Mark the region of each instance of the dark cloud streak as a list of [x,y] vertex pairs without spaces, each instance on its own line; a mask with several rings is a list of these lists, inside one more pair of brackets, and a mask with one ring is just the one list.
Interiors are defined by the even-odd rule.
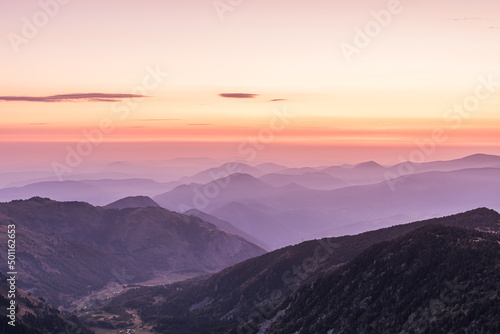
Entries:
[[143,98],[148,96],[139,95],[135,94],[117,94],[95,93],[84,93],[80,94],[65,94],[40,97],[16,96],[0,96],[0,101],[13,102],[42,102],[47,103],[70,102],[118,102],[124,99],[129,98]]
[[242,99],[255,98],[259,95],[258,94],[242,93],[223,93],[219,94],[220,97],[229,98],[237,98]]

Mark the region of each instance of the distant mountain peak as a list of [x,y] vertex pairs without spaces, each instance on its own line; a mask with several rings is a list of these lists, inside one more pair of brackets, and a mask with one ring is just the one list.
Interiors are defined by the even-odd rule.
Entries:
[[294,182],[293,182],[286,185],[278,188],[282,189],[280,190],[293,191],[300,191],[309,190],[308,188],[298,184]]
[[228,162],[220,166],[211,168],[200,172],[191,176],[187,176],[180,179],[181,182],[186,183],[194,182],[197,183],[205,184],[210,182],[217,178],[218,179],[224,178],[229,176],[235,173],[244,173],[259,176],[263,175],[265,173],[260,170],[247,164],[239,162]]
[[281,171],[287,169],[287,167],[273,163],[262,163],[260,164],[254,166],[254,167],[266,173],[271,173]]
[[483,153],[475,153],[477,154],[473,154],[466,157],[464,158],[477,157],[496,157],[496,155],[487,154]]
[[478,161],[485,160],[499,160],[500,162],[500,156],[495,155],[491,155],[482,153],[479,153],[471,155],[465,157],[459,160],[480,160]]
[[[237,172],[230,175],[223,177],[217,180],[224,180],[230,179],[230,182],[238,182],[236,183],[245,182],[253,182],[257,184],[264,184],[262,181],[251,175],[247,173],[245,173]],[[213,182],[217,182],[218,181],[216,180]]]
[[244,180],[256,180],[258,181],[254,176],[250,175],[251,174],[236,172],[238,173],[234,173],[229,176],[230,177],[233,179]]
[[383,166],[374,161],[368,161],[366,162],[364,162],[356,165],[353,167],[357,169],[360,168],[384,168]]
[[464,212],[467,213],[479,213],[479,214],[483,213],[487,213],[498,214],[498,212],[492,209],[485,207],[482,207],[474,209]]
[[35,196],[25,201],[27,201],[41,203],[55,202],[52,199],[43,197]]
[[109,209],[116,209],[135,208],[156,207],[160,207],[154,200],[147,196],[131,196],[116,201],[103,207]]
[[239,202],[235,201],[231,201],[223,205],[221,208],[237,208],[250,209],[249,207]]
[[233,162],[228,162],[223,164],[220,166],[219,167],[236,166],[245,167],[254,168],[254,167],[248,164],[242,162],[232,161]]

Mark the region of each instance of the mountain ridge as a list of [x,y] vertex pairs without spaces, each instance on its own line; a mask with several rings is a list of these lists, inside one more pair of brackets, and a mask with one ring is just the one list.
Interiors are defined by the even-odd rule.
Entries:
[[296,332],[307,334],[322,332],[350,333],[395,332],[415,333],[440,332],[469,332],[494,333],[500,329],[500,322],[494,317],[500,310],[500,298],[497,292],[500,287],[500,235],[441,225],[428,225],[390,241],[380,243],[370,247],[338,270],[327,273],[310,285],[305,285],[279,307],[277,312],[272,312],[269,317],[278,314],[265,334],[282,334]]
[[161,206],[148,196],[129,196],[116,201],[104,206],[105,209],[115,209],[136,208],[155,207],[159,207]]
[[[120,312],[123,307],[137,309],[145,322],[155,325],[157,330],[161,332],[177,333],[200,332],[204,330],[210,333],[226,333],[240,325],[244,324],[254,315],[264,310],[270,312],[301,287],[306,286],[341,265],[353,259],[371,246],[401,237],[418,229],[433,224],[492,232],[500,232],[500,214],[484,207],[464,213],[401,225],[363,233],[356,235],[307,241],[297,245],[285,247],[235,265],[212,275],[174,284],[170,286],[143,288],[129,291],[113,299],[105,308],[108,312]],[[206,305],[195,310],[190,310],[191,305],[196,305],[205,300]],[[164,301],[155,305],[149,302],[155,296]],[[269,310],[269,302],[273,303]],[[167,319],[160,315],[168,315]]]
[[[91,290],[97,290],[112,281],[116,281],[117,272],[131,278],[123,283],[133,283],[149,279],[155,271],[187,272],[213,272],[257,255],[265,254],[264,250],[239,236],[231,234],[199,218],[169,211],[159,207],[108,209],[93,206],[84,202],[59,202],[44,198],[36,197],[29,200],[20,200],[7,203],[0,203],[0,227],[10,224],[16,224],[17,230],[25,232],[18,236],[27,260],[22,263],[25,275],[20,287],[36,288],[54,305],[67,304],[71,299],[83,296]],[[5,273],[7,261],[2,261],[0,268]],[[2,233],[1,238],[6,238],[6,234]],[[72,281],[69,276],[77,277]],[[59,245],[61,252],[57,251]]]

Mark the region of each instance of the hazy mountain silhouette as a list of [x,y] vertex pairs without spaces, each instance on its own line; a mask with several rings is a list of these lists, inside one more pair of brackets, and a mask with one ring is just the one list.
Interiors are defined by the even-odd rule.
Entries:
[[0,188],[10,188],[23,186],[32,183],[43,181],[47,181],[48,178],[55,177],[50,180],[56,180],[55,176],[54,176],[52,171],[35,170],[31,169],[24,170],[20,170],[5,172],[0,173]]
[[62,181],[53,181],[33,183],[22,187],[16,187],[0,189],[0,202],[5,202],[20,199],[27,199],[38,196],[52,198],[59,201],[82,201],[101,206],[128,196],[153,196],[172,189],[179,184],[177,182],[161,183],[148,179],[122,179],[118,180],[110,179],[102,179],[98,180]]
[[[209,168],[220,166],[222,162],[214,159],[206,158],[183,158],[181,159],[176,159],[157,161],[123,161],[83,164],[70,173],[66,173],[61,176],[63,180],[68,181],[95,180],[110,179],[114,180],[135,179],[151,179],[161,183],[166,182],[177,182],[182,177],[200,172]],[[15,166],[15,169],[10,170],[6,169],[0,174],[0,188],[9,187],[20,187],[34,183],[52,181],[61,181],[52,169],[41,169],[39,165],[33,166],[27,165],[25,166]],[[124,198],[127,194],[122,195]]]
[[[462,158],[445,161],[438,161],[422,163],[412,163],[411,165],[414,169],[414,173],[419,173],[433,171],[451,171],[463,169],[480,168],[493,167],[497,167],[500,163],[500,156],[483,154],[476,154]],[[390,170],[396,172],[404,165],[409,163],[402,163],[391,167]]]
[[301,175],[307,173],[316,173],[320,171],[320,168],[310,167],[301,167],[299,168],[295,167],[293,168],[287,168],[279,171],[279,174],[292,175]]
[[282,245],[293,243],[293,241],[298,242],[300,238],[297,232],[292,230],[282,223],[272,214],[266,213],[238,202],[231,202],[209,212],[214,215],[228,221],[232,221],[236,227],[256,238],[263,241],[273,249],[279,248]]
[[281,174],[277,173],[267,174],[260,177],[259,179],[264,182],[274,186],[279,187],[287,185],[294,183],[305,187],[313,189],[328,190],[339,188],[347,186],[346,182],[327,173],[317,172],[312,173],[307,171],[306,173],[299,175]]
[[264,172],[255,167],[243,163],[231,162],[222,165],[218,167],[208,169],[191,176],[181,178],[180,181],[184,183],[199,183],[204,184],[209,183],[218,179],[229,177],[231,175],[237,173],[244,174],[248,174],[257,177],[262,176]]
[[105,204],[110,196],[107,192],[100,188],[77,181],[55,181],[51,182],[41,182],[27,185],[27,186],[0,189],[0,202],[5,202],[18,199],[28,199],[37,196],[52,198],[61,201],[71,201],[78,200],[101,204]]
[[287,169],[288,167],[281,165],[273,163],[263,163],[255,166],[255,168],[265,173],[278,173],[283,170]]
[[218,218],[214,216],[201,211],[196,209],[191,209],[183,213],[186,214],[195,216],[220,228],[235,235],[241,236],[246,240],[264,249],[269,249],[269,246],[262,241],[258,239],[238,228],[229,222]]
[[351,185],[365,184],[369,184],[379,182],[385,180],[385,174],[388,169],[373,161],[369,161],[355,165],[351,167],[341,166],[334,166],[325,168],[321,170],[321,172],[330,174],[330,175],[339,179]]
[[[298,242],[320,232],[324,232],[323,236],[334,236],[364,232],[368,222],[377,222],[375,227],[383,227],[412,220],[441,216],[485,206],[500,210],[500,200],[497,190],[500,186],[500,168],[477,168],[442,172],[429,172],[404,175],[389,180],[373,184],[345,187],[329,191],[306,188],[293,183],[283,187],[273,187],[247,174],[234,174],[227,178],[220,179],[204,185],[198,184],[184,185],[154,198],[162,206],[172,210],[197,208],[230,222],[238,228],[275,248]],[[381,171],[384,167],[371,163],[352,167]]]
[[153,197],[154,200],[163,207],[171,210],[184,211],[193,208],[201,210],[211,209],[229,202],[265,196],[274,188],[248,174],[234,173],[229,176],[218,179],[205,184],[198,184],[194,183],[187,185],[183,185],[163,194]]

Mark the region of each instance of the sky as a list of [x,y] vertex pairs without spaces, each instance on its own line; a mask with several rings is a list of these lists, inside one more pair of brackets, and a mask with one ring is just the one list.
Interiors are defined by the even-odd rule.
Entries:
[[[478,152],[500,154],[499,128],[500,122],[500,2],[492,0],[390,0],[341,1],[331,0],[215,0],[159,1],[118,0],[96,1],[41,0],[37,1],[2,1],[0,13],[0,164],[29,163],[48,166],[55,161],[64,161],[69,147],[89,160],[118,160],[161,159],[198,156],[246,160],[250,163],[273,161],[297,165],[373,161],[395,163],[408,158],[425,143],[433,147],[424,158],[430,160],[459,157]],[[95,148],[85,151],[83,142],[90,143]]]

